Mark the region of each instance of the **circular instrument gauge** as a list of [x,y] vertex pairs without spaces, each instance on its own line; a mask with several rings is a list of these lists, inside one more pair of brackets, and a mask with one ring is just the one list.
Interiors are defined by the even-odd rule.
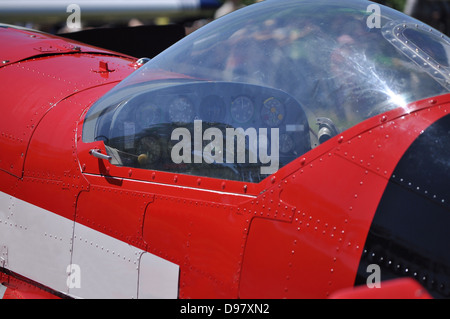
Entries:
[[161,147],[157,139],[151,136],[146,136],[141,139],[137,148],[138,161],[141,166],[146,166],[144,165],[154,163],[158,161],[161,155]]
[[248,97],[246,96],[239,96],[233,100],[231,106],[231,115],[233,119],[237,122],[242,123],[248,122],[252,117],[254,113],[254,104],[252,100]]
[[271,127],[279,126],[283,120],[285,116],[285,110],[283,105],[277,98],[271,97],[264,101],[262,110],[261,111],[261,117],[263,122]]
[[169,117],[172,122],[183,123],[188,123],[192,121],[194,114],[194,107],[192,103],[188,98],[183,96],[179,96],[172,101],[168,108]]
[[290,152],[294,149],[295,143],[293,139],[290,135],[286,134],[281,134],[279,138],[279,148],[280,152],[285,154]]
[[161,115],[161,111],[159,107],[151,104],[149,104],[141,107],[136,113],[137,121],[142,127],[147,128],[151,126],[160,122]]

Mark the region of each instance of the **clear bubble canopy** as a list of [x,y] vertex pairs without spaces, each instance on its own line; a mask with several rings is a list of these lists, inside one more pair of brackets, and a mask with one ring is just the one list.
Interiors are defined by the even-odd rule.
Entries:
[[[90,109],[86,118],[83,140],[92,141],[105,134],[109,140],[124,133],[123,127],[120,132],[111,127],[106,131],[100,132],[105,123],[117,121],[120,117],[118,113],[108,122],[101,119],[101,115],[119,112],[128,104],[127,112],[140,112],[140,125],[147,128],[162,123],[192,123],[196,120],[236,127],[279,128],[279,151],[286,150],[286,158],[279,158],[281,167],[322,142],[370,117],[424,98],[448,93],[450,86],[450,42],[446,36],[414,19],[390,8],[367,1],[347,0],[267,0],[246,7],[210,23],[182,40],[151,60],[123,81]],[[290,151],[300,138],[294,135],[307,128],[308,146]],[[140,109],[144,101],[155,106]],[[294,108],[302,109],[302,115],[297,114]]]

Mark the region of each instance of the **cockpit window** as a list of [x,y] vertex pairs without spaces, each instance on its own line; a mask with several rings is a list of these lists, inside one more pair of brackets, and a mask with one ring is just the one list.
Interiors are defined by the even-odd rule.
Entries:
[[258,182],[308,151],[338,134],[368,118],[417,100],[449,92],[449,41],[447,37],[413,19],[387,7],[376,5],[378,10],[372,11],[366,2],[347,0],[340,1],[328,0],[277,0],[254,4],[217,20],[200,29],[157,56],[126,79],[92,107],[87,114],[83,131],[83,142],[103,140],[115,164],[119,165],[252,182]]
[[301,105],[290,95],[277,89],[250,84],[229,82],[172,80],[154,89],[152,84],[143,90],[141,94],[133,95],[117,105],[114,103],[100,114],[95,124],[96,136],[92,139],[104,141],[108,154],[112,156],[112,163],[119,166],[126,166],[243,181],[258,182],[265,176],[275,173],[278,169],[308,151],[310,147],[309,128],[306,115]]

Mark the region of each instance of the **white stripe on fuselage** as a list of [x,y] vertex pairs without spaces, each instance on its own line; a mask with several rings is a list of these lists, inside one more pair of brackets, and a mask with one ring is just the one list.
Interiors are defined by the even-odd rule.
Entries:
[[3,299],[3,297],[6,291],[7,287],[3,286],[5,285],[0,284],[0,299]]
[[178,294],[178,286],[179,266],[112,237],[2,192],[0,192],[0,246],[8,252],[5,261],[5,268],[55,290],[76,298],[176,298]]

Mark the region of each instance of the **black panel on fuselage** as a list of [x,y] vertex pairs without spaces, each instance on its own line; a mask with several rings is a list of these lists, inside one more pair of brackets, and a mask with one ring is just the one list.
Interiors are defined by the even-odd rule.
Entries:
[[433,123],[413,143],[400,160],[388,184],[375,214],[365,245],[355,281],[355,285],[364,285],[372,272],[367,272],[367,266],[371,264],[378,264],[381,274],[381,281],[406,276],[416,279],[433,297],[442,298],[450,298],[450,145],[450,114]]

